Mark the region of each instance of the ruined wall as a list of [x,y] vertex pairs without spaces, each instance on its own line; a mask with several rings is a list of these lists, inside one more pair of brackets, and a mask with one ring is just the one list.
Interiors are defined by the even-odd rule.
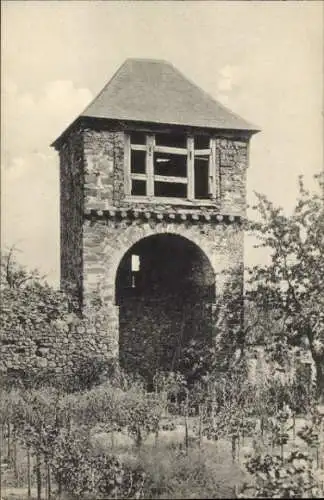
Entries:
[[32,329],[27,333],[22,334],[21,330],[11,331],[5,338],[1,337],[0,350],[0,375],[5,372],[10,374],[18,372],[27,376],[39,373],[67,374],[78,372],[83,364],[92,360],[96,363],[100,361],[110,361],[112,357],[110,346],[107,342],[106,335],[94,324],[88,324],[86,328],[80,321],[79,325],[73,326],[53,324],[41,335],[36,335]]

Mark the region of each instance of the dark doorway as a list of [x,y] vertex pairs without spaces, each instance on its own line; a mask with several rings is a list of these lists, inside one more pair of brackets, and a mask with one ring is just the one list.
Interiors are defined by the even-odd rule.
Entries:
[[211,306],[215,301],[215,276],[209,260],[199,247],[185,238],[171,234],[161,234],[145,238],[131,247],[121,260],[116,277],[116,300],[119,310],[120,338],[119,336],[120,362],[122,367],[127,370],[139,373],[150,381],[157,370],[177,370],[184,346],[193,338],[204,338],[208,343],[211,339]]

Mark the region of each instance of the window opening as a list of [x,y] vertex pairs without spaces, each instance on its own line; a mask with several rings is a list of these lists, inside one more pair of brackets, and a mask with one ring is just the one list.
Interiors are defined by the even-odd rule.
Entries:
[[146,166],[146,151],[131,150],[131,173],[136,173],[145,174]]
[[131,144],[144,145],[146,144],[146,134],[142,132],[131,132],[130,137]]
[[187,173],[187,160],[186,156],[179,155],[166,153],[154,153],[154,175],[162,175],[178,177],[186,177]]
[[194,146],[196,150],[204,149],[208,149],[210,147],[209,144],[209,137],[207,136],[199,135],[194,137]]
[[181,134],[161,134],[155,135],[155,143],[153,159],[154,179],[154,195],[158,197],[166,197],[187,198],[187,139],[185,135]]
[[139,255],[137,255],[133,254],[132,256],[131,254],[131,287],[134,288],[135,288],[137,283],[137,279],[138,273],[140,269],[140,259]]
[[132,179],[132,183],[131,194],[135,196],[145,196],[146,194],[146,181]]
[[155,182],[154,184],[155,196],[160,197],[169,197],[182,198],[186,198],[187,190],[187,186],[184,184],[173,183],[163,182]]
[[209,198],[209,159],[206,155],[206,157],[195,157],[194,172],[195,184],[195,188],[194,195],[196,199],[204,199]]
[[131,257],[131,266],[132,272],[136,272],[140,270],[140,259],[139,255],[136,255],[134,253]]
[[179,134],[174,134],[160,133],[155,135],[155,141],[157,146],[162,146],[187,149],[187,139],[185,135]]
[[125,191],[134,196],[146,196],[165,197],[205,200],[216,197],[216,192],[219,181],[216,177],[216,170],[215,139],[211,139],[206,135],[197,135],[193,137],[187,137],[182,134],[174,134],[160,133],[153,135],[140,132],[133,132],[127,137],[129,154],[127,161],[127,168],[125,172]]
[[211,164],[211,155],[212,153],[210,145],[210,140],[208,136],[195,136],[194,141],[195,148],[194,167],[194,199],[206,199],[210,198],[210,178],[211,174],[210,170],[214,168]]

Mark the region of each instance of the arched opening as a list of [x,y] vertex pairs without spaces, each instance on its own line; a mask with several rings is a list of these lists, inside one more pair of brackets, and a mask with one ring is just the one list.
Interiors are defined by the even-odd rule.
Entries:
[[215,301],[215,274],[208,258],[198,246],[184,237],[172,234],[159,234],[144,238],[132,246],[123,257],[118,268],[116,278],[116,302],[119,307],[119,351],[121,366],[128,371],[134,371],[141,374],[150,382],[157,370],[178,370],[184,348],[193,338],[207,341],[211,341],[212,331],[212,305]]

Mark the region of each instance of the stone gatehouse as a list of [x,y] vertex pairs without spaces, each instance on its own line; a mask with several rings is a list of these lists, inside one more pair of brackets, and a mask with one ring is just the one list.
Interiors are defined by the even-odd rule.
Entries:
[[61,135],[53,144],[60,157],[61,209],[61,286],[72,286],[78,298],[80,308],[91,308],[91,299],[98,295],[106,313],[107,323],[104,338],[111,355],[117,357],[125,368],[135,368],[144,374],[152,373],[156,368],[175,369],[181,356],[181,348],[192,338],[211,339],[214,306],[221,300],[226,280],[222,271],[243,264],[243,234],[241,223],[246,211],[246,171],[248,166],[249,142],[256,129],[224,107],[187,79],[168,62],[142,59],[128,59],[89,106]]

